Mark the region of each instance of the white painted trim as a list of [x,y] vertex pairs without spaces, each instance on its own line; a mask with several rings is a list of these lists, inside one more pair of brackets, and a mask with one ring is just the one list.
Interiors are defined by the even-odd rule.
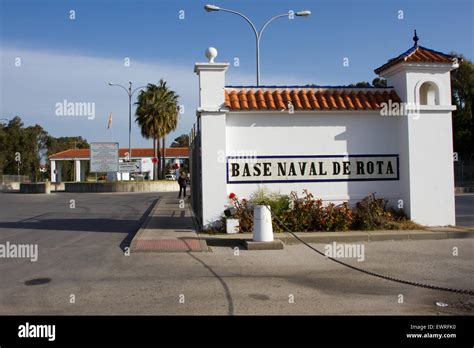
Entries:
[[425,70],[428,72],[447,72],[455,69],[459,67],[459,64],[455,63],[413,63],[401,62],[385,70],[378,74],[380,76],[384,78],[388,78],[397,73],[401,71],[412,72],[417,72]]

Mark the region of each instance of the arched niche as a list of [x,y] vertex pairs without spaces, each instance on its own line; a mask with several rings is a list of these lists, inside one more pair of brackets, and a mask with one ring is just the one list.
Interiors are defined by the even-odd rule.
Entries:
[[431,81],[426,81],[422,83],[421,84],[418,89],[418,98],[420,105],[440,105],[439,94],[440,96],[439,89],[439,88],[437,84]]

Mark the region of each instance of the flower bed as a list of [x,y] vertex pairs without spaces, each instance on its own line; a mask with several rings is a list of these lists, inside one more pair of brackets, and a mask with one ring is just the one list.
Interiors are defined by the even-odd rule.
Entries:
[[224,233],[226,218],[238,219],[240,223],[239,232],[244,233],[252,232],[253,224],[253,206],[258,205],[266,205],[270,206],[272,213],[273,228],[275,232],[284,232],[284,226],[291,231],[298,232],[331,231],[364,230],[422,229],[422,227],[408,219],[402,209],[394,209],[388,206],[388,201],[382,198],[377,198],[374,193],[359,201],[354,207],[350,207],[348,201],[338,205],[331,203],[325,205],[321,199],[317,199],[305,189],[301,197],[294,191],[290,195],[268,194],[263,191],[258,191],[249,199],[239,199],[233,192],[229,196],[233,209],[230,216],[223,217],[219,230]]

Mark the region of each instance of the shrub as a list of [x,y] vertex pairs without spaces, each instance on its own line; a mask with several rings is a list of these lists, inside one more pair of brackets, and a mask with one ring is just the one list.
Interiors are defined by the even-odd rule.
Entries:
[[345,202],[340,205],[336,207],[332,202],[324,208],[324,213],[323,218],[321,224],[323,228],[321,230],[330,231],[346,231],[350,229],[353,223],[353,213],[347,202]]
[[[352,209],[347,202],[337,205],[333,203],[324,206],[321,199],[314,199],[313,194],[304,189],[301,198],[295,191],[289,195],[270,194],[263,190],[259,190],[251,196],[249,200],[239,198],[232,192],[229,197],[235,210],[231,217],[240,220],[240,232],[252,232],[253,226],[253,209],[255,205],[266,205],[271,207],[274,232],[280,232],[285,230],[284,226],[291,231],[299,232],[312,231],[346,231],[351,229],[362,230],[389,229],[420,229],[420,226],[407,219],[402,210],[395,210],[387,206],[389,202],[382,198],[376,198],[374,193],[366,197]],[[225,218],[223,218],[222,225],[225,231]]]
[[400,229],[399,221],[408,220],[402,210],[395,211],[394,209],[388,207],[388,201],[382,198],[376,198],[374,192],[372,194],[366,197],[361,201],[357,203],[354,209],[354,223],[353,228],[363,230],[388,229]]

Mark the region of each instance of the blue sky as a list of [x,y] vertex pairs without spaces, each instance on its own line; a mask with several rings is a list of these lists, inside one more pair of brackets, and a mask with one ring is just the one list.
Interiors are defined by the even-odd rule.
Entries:
[[[240,17],[226,13],[206,13],[202,6],[208,2],[245,13],[260,27],[271,16],[293,10],[309,9],[313,12],[309,18],[279,19],[269,26],[262,37],[261,52],[262,84],[303,84],[338,85],[374,79],[374,69],[412,46],[413,29],[417,28],[420,45],[447,53],[455,51],[472,59],[474,46],[473,0],[330,0],[326,1],[280,0],[212,0],[207,1],[113,0],[0,0],[1,75],[0,118],[10,118],[19,114],[27,125],[38,123],[53,135],[81,135],[90,141],[105,141],[113,139],[123,147],[128,146],[128,106],[126,92],[106,84],[109,80],[123,84],[132,81],[138,86],[164,78],[181,97],[180,102],[185,108],[177,131],[169,136],[168,142],[181,133],[188,133],[194,122],[198,96],[198,81],[192,70],[196,61],[205,61],[204,50],[213,45],[220,52],[216,60],[232,63],[226,78],[228,84],[255,84],[255,41],[250,27]],[[75,102],[93,102],[96,106],[96,117],[60,117],[55,114],[55,104],[64,100]],[[138,127],[133,126],[132,146],[150,146],[151,142],[141,138]],[[109,113],[113,114],[113,133],[106,130]],[[127,56],[131,61],[130,67],[125,67],[123,63]],[[349,67],[342,66],[344,57],[349,58]],[[69,10],[74,10],[76,19],[69,19]],[[239,59],[240,67],[232,66],[235,58]],[[15,58],[21,58],[21,66],[15,66]],[[399,11],[403,11],[403,19],[399,19]]]

